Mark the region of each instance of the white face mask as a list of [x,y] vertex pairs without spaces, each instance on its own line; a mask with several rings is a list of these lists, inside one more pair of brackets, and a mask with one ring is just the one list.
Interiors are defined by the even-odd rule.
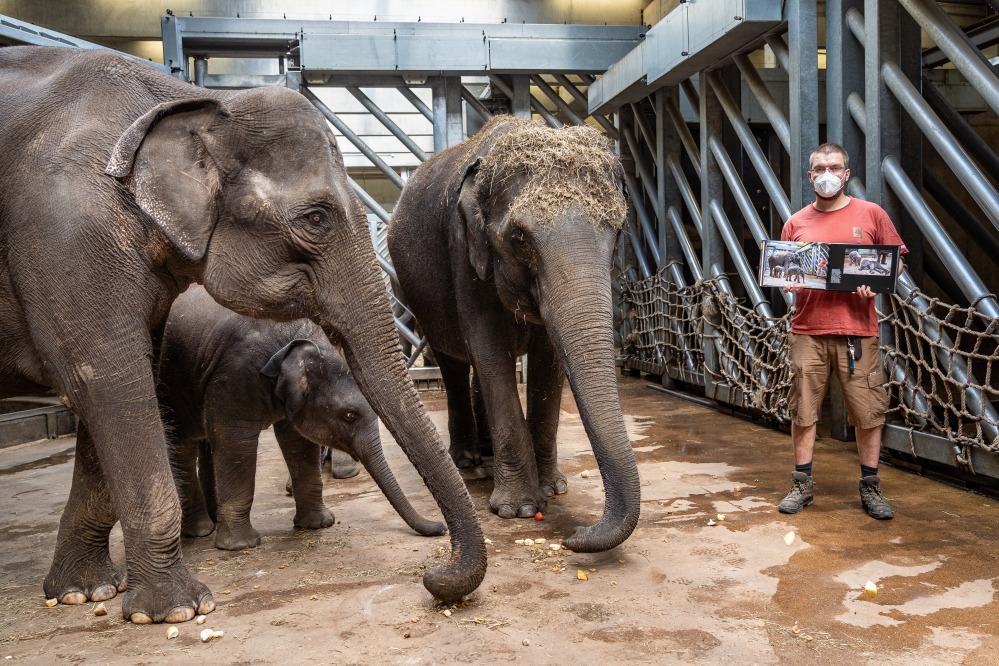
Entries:
[[831,197],[838,193],[843,188],[843,182],[842,178],[828,171],[827,171],[814,178],[812,182],[814,190],[819,194],[826,197]]

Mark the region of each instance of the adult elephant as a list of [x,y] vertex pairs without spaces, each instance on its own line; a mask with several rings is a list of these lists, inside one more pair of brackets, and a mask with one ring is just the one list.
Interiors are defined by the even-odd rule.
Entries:
[[[557,467],[556,435],[564,377],[568,378],[607,490],[603,516],[594,526],[578,528],[563,544],[574,551],[591,552],[612,548],[629,537],[639,518],[641,482],[620,407],[613,354],[611,279],[612,253],[626,214],[622,167],[602,134],[587,126],[551,129],[536,122],[505,116],[492,119],[473,138],[426,161],[413,175],[393,212],[387,240],[405,301],[414,312],[437,359],[447,391],[452,458],[462,467],[480,462],[475,451],[476,424],[468,374],[471,366],[479,385],[494,452],[494,489],[489,500],[491,510],[502,518],[529,517],[547,508],[547,497],[566,492],[566,477]],[[514,371],[517,357],[528,354],[527,415],[523,415]]]
[[[157,365],[158,394],[169,428],[169,451],[182,508],[182,534],[189,537],[204,536],[216,530],[215,547],[226,550],[240,550],[260,545],[260,536],[249,521],[255,484],[258,437],[262,430],[272,426],[291,475],[296,511],[293,522],[297,528],[317,529],[334,525],[334,515],[323,502],[320,454],[321,446],[331,446],[357,457],[406,523],[421,535],[437,536],[445,533],[444,524],[423,518],[408,501],[384,458],[377,417],[360,392],[344,360],[317,325],[307,319],[281,323],[246,317],[219,306],[201,286],[193,286],[178,297],[169,312]],[[207,453],[200,444],[205,440],[209,445]]]
[[43,584],[46,595],[69,605],[108,599],[124,588],[125,580],[109,557],[108,536],[116,520],[121,522],[125,542],[127,587],[121,610],[134,623],[183,621],[214,608],[212,593],[185,569],[180,544],[181,511],[170,470],[151,368],[171,301],[192,282],[201,282],[219,303],[244,315],[282,320],[310,318],[341,348],[363,393],[425,479],[451,530],[452,558],[423,579],[436,598],[455,600],[478,587],[486,569],[485,546],[471,501],[407,375],[361,207],[350,189],[341,155],[324,119],[299,93],[281,87],[220,92],[193,87],[131,58],[104,51],[12,46],[0,50],[0,247],[0,397],[54,389],[64,395],[80,420],[72,488],[61,522],[52,566]]

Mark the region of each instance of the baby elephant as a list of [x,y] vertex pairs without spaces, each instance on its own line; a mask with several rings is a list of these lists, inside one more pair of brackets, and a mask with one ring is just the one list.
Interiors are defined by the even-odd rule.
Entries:
[[[214,525],[205,501],[216,504],[216,548],[234,550],[258,546],[261,538],[250,522],[259,432],[272,426],[290,472],[296,504],[295,527],[314,529],[332,526],[335,517],[322,500],[320,446],[329,446],[348,453],[360,461],[407,524],[422,535],[444,535],[445,525],[425,519],[410,505],[384,459],[377,418],[351,376],[344,360],[317,325],[306,319],[283,323],[244,317],[219,306],[201,286],[193,286],[174,302],[165,328],[158,366],[158,393],[170,437],[170,456],[183,510],[182,535],[189,537],[209,535]],[[202,463],[203,479],[198,479],[199,448],[208,448],[212,455]]]
[[876,273],[884,275],[888,275],[890,271],[878,262],[872,259],[863,259],[860,264],[860,270],[872,273]]

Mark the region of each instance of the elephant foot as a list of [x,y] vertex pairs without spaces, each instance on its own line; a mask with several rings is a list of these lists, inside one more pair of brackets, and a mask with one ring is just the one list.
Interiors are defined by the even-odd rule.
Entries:
[[224,550],[240,550],[258,547],[262,541],[260,535],[247,521],[244,526],[234,527],[222,522],[217,525],[215,544],[216,548]]
[[335,523],[335,518],[333,513],[323,504],[316,508],[296,513],[293,523],[296,528],[309,529],[318,529],[330,527]]
[[325,460],[329,461],[329,471],[334,479],[345,479],[355,477],[360,471],[360,465],[348,454],[342,451],[330,448]]
[[181,535],[186,538],[195,538],[207,536],[215,529],[215,523],[205,511],[182,516]]
[[55,598],[62,604],[73,605],[109,600],[126,589],[125,578],[107,555],[93,560],[82,560],[78,557],[70,558],[57,558],[43,582],[43,589],[47,599]]
[[208,587],[191,576],[183,564],[177,564],[150,581],[133,582],[125,594],[122,606],[123,616],[137,624],[186,622],[198,615],[210,613],[215,609],[214,599]]
[[527,489],[521,490],[512,485],[504,486],[497,484],[489,500],[490,510],[503,519],[534,517],[538,512],[544,512],[547,507],[547,502],[540,488]]
[[539,471],[539,485],[542,492],[548,497],[552,497],[556,495],[565,494],[567,491],[567,480],[565,475],[554,466],[549,472],[544,473]]
[[458,469],[468,469],[482,465],[482,458],[477,446],[467,444],[459,442],[452,444],[449,448],[449,454]]

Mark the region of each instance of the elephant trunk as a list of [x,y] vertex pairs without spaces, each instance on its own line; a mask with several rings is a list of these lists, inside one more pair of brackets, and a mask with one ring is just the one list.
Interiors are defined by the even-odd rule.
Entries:
[[548,298],[542,297],[541,308],[551,342],[558,354],[578,407],[583,425],[591,444],[605,487],[604,513],[597,523],[589,527],[577,527],[573,534],[562,543],[575,552],[600,552],[617,546],[630,536],[638,521],[640,510],[640,480],[636,461],[625,426],[619,400],[613,351],[611,288],[608,271],[590,270],[576,266],[571,283],[573,296],[566,298],[564,293],[548,292]]
[[[430,420],[406,369],[391,313],[387,292],[378,271],[373,248],[368,239],[365,251],[355,256],[338,256],[330,261],[331,271],[328,284],[319,283],[317,293],[328,299],[320,304],[324,316],[315,319],[334,343],[339,343],[357,384],[373,409],[397,441],[423,479],[442,512],[450,534],[452,553],[449,562],[424,574],[424,585],[437,599],[452,603],[475,590],[484,578],[487,564],[484,537],[469,494],[436,429]],[[366,232],[366,226],[357,225]]]
[[379,436],[375,433],[371,440],[356,448],[356,452],[363,465],[393,507],[410,527],[419,534],[425,536],[439,536],[445,534],[447,528],[442,523],[425,518],[411,505],[398,483],[384,456],[382,444]]

